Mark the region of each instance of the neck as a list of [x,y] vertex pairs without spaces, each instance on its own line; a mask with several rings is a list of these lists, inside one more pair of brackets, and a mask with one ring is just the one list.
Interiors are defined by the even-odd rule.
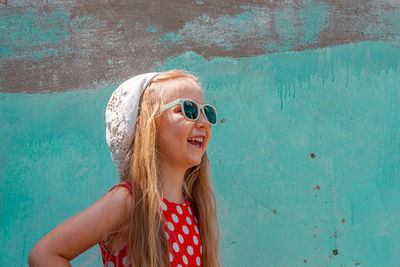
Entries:
[[184,202],[184,197],[182,188],[184,176],[186,169],[180,168],[175,167],[162,160],[160,163],[160,172],[161,186],[161,190],[163,197],[172,202],[179,203]]

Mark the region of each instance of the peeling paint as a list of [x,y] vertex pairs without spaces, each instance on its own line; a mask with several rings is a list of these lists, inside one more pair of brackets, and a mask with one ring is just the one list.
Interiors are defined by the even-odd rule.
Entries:
[[34,61],[39,60],[45,57],[54,56],[59,56],[60,52],[64,53],[68,51],[66,44],[69,38],[68,24],[70,19],[70,15],[68,10],[63,8],[55,9],[50,11],[46,10],[24,9],[13,9],[0,9],[0,57],[3,63],[8,60],[23,58],[29,58]]
[[[180,1],[121,1],[114,3],[107,1],[88,1],[80,2],[72,1],[53,1],[45,4],[38,1],[12,1],[0,9],[0,82],[0,92],[13,93],[23,92],[34,93],[43,93],[90,89],[117,84],[135,74],[150,71],[163,65],[169,58],[173,58],[185,52],[192,51],[209,60],[215,57],[242,58],[288,51],[299,51],[367,40],[381,40],[393,43],[400,43],[400,2],[371,0],[359,2],[359,6],[349,1],[341,3],[334,1],[274,2],[254,1],[250,4],[240,0],[212,2]],[[296,94],[294,92],[286,92],[281,98]],[[15,77],[13,73],[18,73],[20,77],[25,77],[23,81]]]
[[236,46],[243,46],[243,42],[246,42],[247,36],[251,36],[256,39],[266,36],[271,29],[271,15],[266,10],[256,9],[257,10],[247,11],[233,16],[225,15],[217,18],[213,18],[205,14],[200,16],[193,21],[185,24],[182,29],[175,33],[167,33],[170,38],[175,40],[175,43],[180,44],[190,41],[195,43],[200,46],[215,46],[230,51]]

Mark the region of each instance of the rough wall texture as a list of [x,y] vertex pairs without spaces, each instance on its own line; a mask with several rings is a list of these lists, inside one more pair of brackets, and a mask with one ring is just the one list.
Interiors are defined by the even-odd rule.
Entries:
[[[104,136],[104,108],[111,93],[120,81],[143,71],[184,68],[196,73],[201,77],[207,101],[217,105],[221,122],[214,129],[209,149],[222,232],[221,253],[224,266],[398,266],[400,205],[399,191],[400,129],[400,4],[396,1],[289,1],[282,2],[196,1],[174,1],[140,1],[97,2],[53,1],[8,1],[0,10],[0,116],[2,145],[0,149],[0,232],[0,266],[25,266],[28,251],[38,239],[55,226],[92,203],[117,181]],[[99,266],[100,252],[95,248],[74,260],[73,265]]]
[[400,2],[371,0],[351,1],[252,1],[189,1],[185,0],[163,1],[91,1],[10,1],[0,9],[0,39],[1,43],[0,92],[11,92],[45,93],[74,90],[95,89],[101,86],[114,85],[135,74],[147,71],[162,66],[169,57],[175,57],[186,51],[194,51],[209,60],[214,56],[235,57],[246,57],[285,51],[312,49],[367,40],[383,40],[388,41],[399,40]]

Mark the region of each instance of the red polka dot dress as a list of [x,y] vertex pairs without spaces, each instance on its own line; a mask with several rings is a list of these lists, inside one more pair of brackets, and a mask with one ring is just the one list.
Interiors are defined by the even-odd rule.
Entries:
[[169,242],[170,252],[170,261],[171,267],[196,266],[202,266],[202,246],[197,219],[193,213],[193,210],[188,199],[186,199],[184,203],[178,204],[171,202],[164,198],[162,204],[163,213],[166,220],[164,227]]
[[[173,203],[164,198],[161,204],[162,211],[165,219],[164,225],[164,229],[169,245],[169,258],[171,267],[194,266],[192,267],[202,266],[202,246],[197,217],[193,214],[193,209],[188,199],[186,199],[184,203]],[[123,266],[129,266],[127,259],[128,246],[124,247],[121,251],[113,254],[109,252],[103,242],[99,244],[100,246],[104,266],[110,267]],[[127,188],[131,191],[131,187],[129,183],[118,184]]]

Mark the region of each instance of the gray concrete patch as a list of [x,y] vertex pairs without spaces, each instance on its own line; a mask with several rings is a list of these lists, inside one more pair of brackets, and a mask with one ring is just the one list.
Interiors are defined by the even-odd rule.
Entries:
[[193,51],[208,59],[215,57],[247,57],[285,51],[299,51],[368,40],[380,40],[394,42],[400,41],[400,3],[395,1],[293,1],[242,1],[143,1],[90,1],[78,2],[47,1],[47,2],[10,1],[0,9],[4,21],[11,25],[24,23],[16,16],[22,12],[28,14],[31,21],[21,29],[33,24],[30,38],[20,40],[24,36],[6,37],[15,34],[0,26],[0,40],[8,50],[0,54],[0,91],[7,93],[48,93],[75,90],[87,90],[109,85],[115,85],[136,74],[153,70],[160,66],[170,57],[174,57],[186,51]]

